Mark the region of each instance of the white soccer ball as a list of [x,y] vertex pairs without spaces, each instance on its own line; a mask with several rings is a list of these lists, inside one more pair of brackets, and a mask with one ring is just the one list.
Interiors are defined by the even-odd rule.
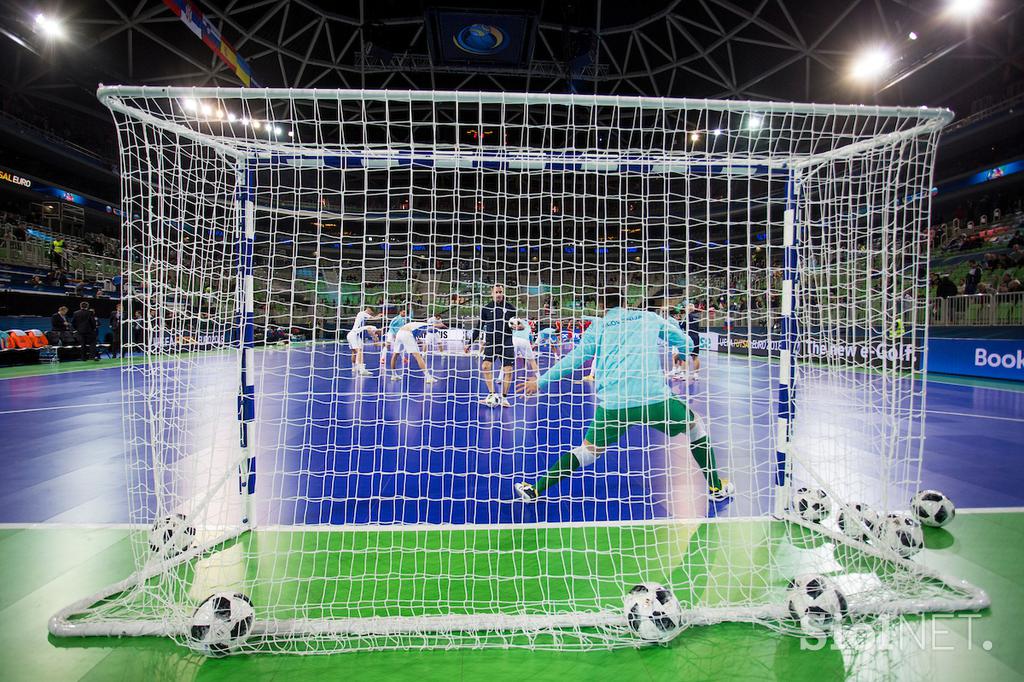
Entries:
[[193,614],[188,631],[188,645],[194,651],[207,656],[218,657],[226,655],[242,646],[251,632],[255,614],[251,600],[243,593],[220,592],[212,595],[202,602]]
[[644,583],[631,588],[625,599],[625,609],[627,621],[632,631],[641,639],[648,642],[665,642],[673,638],[683,629],[682,620],[682,607],[677,599],[667,587],[653,583]]
[[830,505],[827,494],[823,490],[800,487],[794,492],[791,509],[799,516],[806,521],[813,522],[819,522],[827,518],[830,512]]
[[813,637],[825,637],[841,624],[847,613],[847,602],[844,594],[823,575],[802,575],[790,582],[787,604],[791,618],[799,623],[802,631],[805,635]]
[[908,558],[919,552],[924,546],[923,532],[920,523],[909,515],[900,513],[890,513],[882,521],[878,530],[878,537],[882,545],[896,552],[903,558]]
[[911,502],[911,510],[918,521],[924,525],[932,527],[943,527],[954,519],[956,511],[953,502],[941,492],[933,490],[926,490],[916,493]]
[[191,547],[196,533],[195,528],[188,524],[186,518],[183,514],[175,514],[156,520],[151,528],[149,535],[149,545],[151,550],[165,559],[173,557],[186,551]]
[[862,502],[842,506],[838,514],[837,519],[839,528],[844,534],[853,539],[865,542],[875,538],[880,520],[879,514]]

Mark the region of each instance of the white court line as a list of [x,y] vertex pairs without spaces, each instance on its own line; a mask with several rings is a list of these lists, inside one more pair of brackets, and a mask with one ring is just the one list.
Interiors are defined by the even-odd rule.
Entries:
[[1017,422],[1024,422],[1024,418],[1018,418],[972,413],[925,409],[926,414],[938,414],[961,417],[979,418],[1004,421]]
[[98,408],[114,406],[121,407],[121,399],[114,402],[84,402],[81,404],[57,404],[48,408],[27,408],[23,410],[0,410],[0,415],[19,415],[28,412],[45,412],[48,410],[77,410],[81,408]]
[[[643,526],[775,521],[770,515],[760,516],[732,516],[694,519],[658,519],[627,521],[598,521],[562,522],[474,524],[427,524],[391,525],[369,524],[330,525],[278,525],[256,526],[255,530],[279,532],[358,532],[362,531],[387,532],[498,530],[630,527]],[[146,524],[104,523],[43,522],[39,523],[0,523],[0,530],[37,529],[53,529],[100,530],[107,529],[130,530],[148,530],[150,526]],[[1024,506],[972,508],[957,509],[957,514],[1024,513]],[[230,529],[226,527],[216,527],[221,530]]]

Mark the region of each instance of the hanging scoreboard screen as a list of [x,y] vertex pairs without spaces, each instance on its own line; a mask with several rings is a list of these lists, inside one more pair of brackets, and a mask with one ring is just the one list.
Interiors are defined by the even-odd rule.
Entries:
[[537,25],[537,17],[531,13],[471,11],[451,9],[431,9],[426,11],[426,17],[431,57],[435,66],[480,66],[522,68],[528,65],[532,57],[533,46]]

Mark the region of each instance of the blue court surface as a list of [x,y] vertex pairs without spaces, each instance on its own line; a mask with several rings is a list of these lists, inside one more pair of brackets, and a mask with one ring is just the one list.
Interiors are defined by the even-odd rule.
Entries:
[[[512,483],[537,476],[565,450],[579,443],[594,406],[587,382],[566,380],[538,398],[515,397],[511,409],[489,408],[477,404],[483,391],[476,357],[438,354],[427,357],[438,383],[425,385],[419,369],[403,369],[401,382],[382,379],[376,353],[367,354],[373,377],[353,379],[346,349],[329,344],[266,349],[256,354],[259,371],[257,522],[275,524],[407,523],[481,524],[532,521],[634,520],[664,516],[662,495],[645,471],[658,469],[666,451],[660,433],[634,426],[621,446],[610,448],[588,473],[578,474],[543,503],[528,509],[513,503]],[[149,440],[150,433],[123,432],[121,368],[86,369],[65,371],[0,380],[0,433],[4,434],[4,475],[0,477],[0,523],[122,523],[143,521],[154,500],[144,500],[135,518],[130,514],[128,478],[141,472],[126,466],[126,442]],[[1024,472],[1017,461],[1024,441],[1024,393],[1016,386],[944,378],[928,383],[922,486],[944,490],[960,508],[1024,506]],[[774,450],[773,365],[728,355],[706,357],[699,381],[672,383],[682,398],[708,421],[723,475],[732,477],[741,492],[734,501],[711,509],[711,514],[760,515],[767,512]],[[210,440],[229,443],[236,433],[234,390],[235,363],[227,355],[192,356],[134,369],[136,395],[157,390],[178,391],[165,398],[174,419],[187,421],[195,442],[168,443],[163,464],[219,455]],[[877,454],[865,449],[861,456],[862,489],[878,482]],[[852,408],[842,437],[848,442],[875,428]],[[920,386],[910,379],[887,380],[889,389],[910,397]],[[137,462],[148,469],[150,452],[143,450]],[[878,375],[864,373],[862,381],[883,381]],[[802,390],[815,391],[812,377]]]

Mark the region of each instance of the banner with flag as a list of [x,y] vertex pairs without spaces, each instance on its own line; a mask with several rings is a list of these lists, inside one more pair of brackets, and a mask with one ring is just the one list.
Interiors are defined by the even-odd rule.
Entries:
[[259,87],[253,77],[251,68],[248,64],[220,34],[219,30],[215,27],[195,5],[191,0],[163,0],[165,5],[169,7],[189,28],[200,39],[227,65],[231,68],[244,86]]

